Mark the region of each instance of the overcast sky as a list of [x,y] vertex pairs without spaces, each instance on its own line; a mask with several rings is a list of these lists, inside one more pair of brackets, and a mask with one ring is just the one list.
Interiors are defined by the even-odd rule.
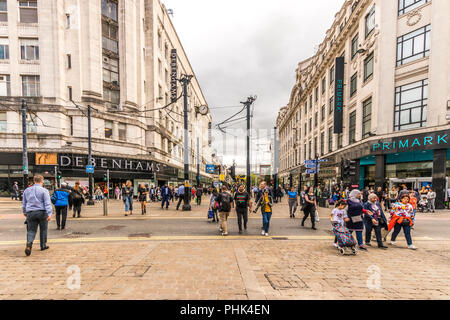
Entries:
[[[299,62],[313,55],[319,44],[323,41],[326,32],[331,25],[335,15],[345,0],[224,0],[162,0],[168,9],[173,9],[174,13],[172,20],[211,109],[214,124],[221,122],[238,111],[240,108],[217,108],[227,106],[239,106],[239,101],[245,101],[249,95],[258,95],[254,110],[253,129],[270,129],[274,127],[279,108],[288,103],[289,97],[295,81],[295,71]],[[224,156],[224,163],[231,164],[234,158],[239,167],[245,165],[245,136],[242,140],[242,134],[238,134],[240,147],[228,147]],[[264,151],[269,149],[267,134],[261,134],[260,142],[253,140],[252,163],[256,161],[270,164],[270,154]],[[216,138],[213,146],[222,154],[220,137]],[[233,127],[244,129],[246,123],[240,122]],[[229,140],[234,143],[234,139],[231,135]],[[256,143],[263,144],[257,148]]]

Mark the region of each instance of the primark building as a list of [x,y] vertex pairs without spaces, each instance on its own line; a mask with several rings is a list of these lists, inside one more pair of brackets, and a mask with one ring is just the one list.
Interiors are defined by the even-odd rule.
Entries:
[[[287,106],[281,108],[277,120],[279,142],[279,176],[286,185],[312,185],[314,176],[306,173],[305,161],[317,158],[327,160],[320,164],[319,181],[322,185],[330,187],[337,182],[361,188],[368,186],[388,188],[395,186],[405,186],[410,189],[418,189],[429,184],[437,193],[436,207],[442,209],[448,198],[450,167],[450,49],[450,21],[447,16],[450,11],[450,1],[444,0],[385,1],[381,0],[347,0],[337,15],[315,55],[299,63],[296,73],[296,81]],[[355,160],[355,175],[340,181],[342,160]]]

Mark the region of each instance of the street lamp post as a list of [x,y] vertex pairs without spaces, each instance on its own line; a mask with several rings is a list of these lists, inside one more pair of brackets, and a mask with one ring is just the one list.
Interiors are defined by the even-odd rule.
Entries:
[[189,170],[189,154],[190,154],[188,146],[189,144],[189,138],[188,115],[188,94],[187,89],[190,82],[193,76],[191,75],[184,75],[180,81],[183,85],[184,107],[184,178],[185,182],[184,203],[181,211],[191,211],[190,198]]

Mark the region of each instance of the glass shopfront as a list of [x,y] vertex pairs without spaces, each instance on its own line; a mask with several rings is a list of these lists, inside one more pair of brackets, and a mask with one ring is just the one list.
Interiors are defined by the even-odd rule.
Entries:
[[432,175],[433,161],[427,162],[416,162],[406,163],[386,164],[386,179],[395,178],[401,179],[423,177],[431,177]]

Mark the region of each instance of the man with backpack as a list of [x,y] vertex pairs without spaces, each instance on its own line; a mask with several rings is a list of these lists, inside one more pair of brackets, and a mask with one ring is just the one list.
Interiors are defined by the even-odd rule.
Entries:
[[197,199],[197,204],[200,205],[201,205],[202,196],[203,192],[203,189],[201,187],[197,187],[196,193]]
[[252,205],[251,201],[250,196],[245,190],[245,189],[244,185],[240,184],[234,196],[235,205],[238,222],[239,232],[239,234],[242,234],[242,219],[243,217],[244,226],[244,230],[247,231],[248,213],[251,209]]
[[64,230],[66,225],[68,206],[71,211],[73,204],[73,199],[70,190],[69,191],[66,183],[62,183],[60,189],[55,190],[51,198],[51,200],[55,207],[56,215],[57,230]]
[[228,236],[227,222],[231,209],[232,195],[228,192],[228,188],[225,186],[222,187],[222,192],[218,195],[216,201],[214,205],[219,204],[219,210],[220,230],[223,236]]

